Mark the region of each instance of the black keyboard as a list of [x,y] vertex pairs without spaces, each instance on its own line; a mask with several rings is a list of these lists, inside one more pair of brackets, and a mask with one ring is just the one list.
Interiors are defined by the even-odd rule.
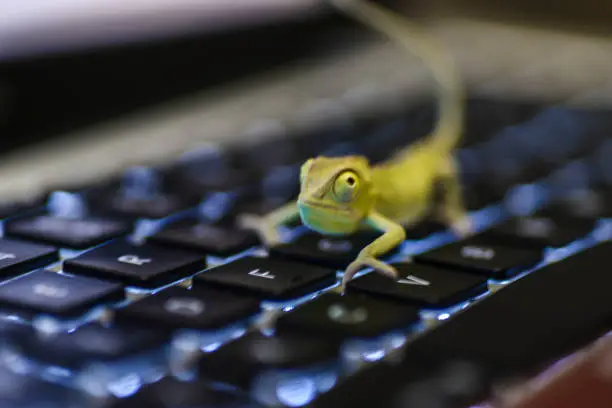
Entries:
[[444,226],[429,220],[408,229],[405,243],[383,257],[397,267],[401,277],[396,281],[371,272],[356,276],[343,296],[337,292],[342,270],[374,236],[367,232],[345,237],[323,237],[297,223],[283,226],[288,241],[274,248],[263,248],[255,234],[237,227],[236,218],[243,213],[264,213],[297,197],[300,163],[315,154],[363,154],[378,163],[397,149],[428,134],[436,113],[428,101],[403,111],[381,112],[373,115],[326,117],[255,146],[194,151],[155,167],[133,167],[112,180],[101,180],[83,188],[41,192],[41,201],[9,204],[0,209],[4,235],[0,242],[0,405],[10,407],[182,408],[187,407],[379,407],[460,408],[486,400],[500,381],[536,373],[612,329],[612,275],[606,268],[612,252],[610,217],[612,205],[611,149],[612,112],[472,97],[468,102],[465,138],[457,151],[466,202],[479,232],[458,242]]

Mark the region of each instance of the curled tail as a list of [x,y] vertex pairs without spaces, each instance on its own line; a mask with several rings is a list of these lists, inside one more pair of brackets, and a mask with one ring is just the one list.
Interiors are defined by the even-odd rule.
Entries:
[[453,60],[443,49],[420,30],[398,15],[381,7],[363,0],[330,0],[335,7],[395,41],[420,58],[428,65],[438,86],[439,98],[439,118],[435,128],[426,143],[442,152],[450,152],[459,143],[462,133],[464,114],[464,92],[459,74],[456,72]]

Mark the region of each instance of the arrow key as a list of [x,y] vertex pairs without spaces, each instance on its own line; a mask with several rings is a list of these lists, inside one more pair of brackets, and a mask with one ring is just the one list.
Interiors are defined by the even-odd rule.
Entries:
[[373,273],[368,274],[349,282],[348,289],[368,293],[379,296],[396,299],[421,306],[434,307],[447,307],[469,298],[485,292],[487,287],[487,281],[486,277],[447,270],[429,265],[405,263],[394,264],[401,277],[396,281],[379,274]]

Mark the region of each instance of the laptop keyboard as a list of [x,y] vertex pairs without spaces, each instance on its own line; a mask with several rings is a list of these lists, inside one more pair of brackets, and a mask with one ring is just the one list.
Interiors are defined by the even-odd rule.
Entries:
[[[468,103],[466,139],[457,151],[466,201],[479,233],[459,242],[443,225],[427,220],[407,230],[407,241],[383,257],[401,272],[396,282],[375,273],[359,273],[341,296],[337,291],[342,271],[374,236],[367,232],[345,237],[325,237],[296,223],[281,227],[286,243],[265,249],[254,234],[236,227],[236,216],[246,212],[263,214],[297,196],[300,163],[313,154],[364,154],[377,163],[399,148],[427,134],[435,117],[429,102],[409,109],[354,117],[333,105],[289,126],[264,126],[257,130],[277,138],[246,147],[201,148],[158,166],[133,167],[115,178],[76,190],[47,192],[43,201],[0,207],[3,236],[0,246],[0,405],[10,407],[182,408],[187,407],[407,406],[426,390],[443,408],[468,406],[486,395],[494,379],[520,374],[551,363],[612,327],[611,276],[606,270],[612,235],[608,219],[612,205],[610,112],[473,98]],[[460,387],[444,386],[444,377],[466,379]]]

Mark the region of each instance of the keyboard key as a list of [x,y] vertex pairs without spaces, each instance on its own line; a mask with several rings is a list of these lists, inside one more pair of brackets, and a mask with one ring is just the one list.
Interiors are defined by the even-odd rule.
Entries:
[[165,174],[156,169],[144,167],[134,167],[126,171],[121,180],[96,189],[88,193],[88,201],[95,212],[108,213],[114,216],[124,217],[130,219],[138,218],[153,219],[165,218],[175,212],[180,211],[192,205],[196,205],[201,196],[193,189],[185,188],[179,189],[178,183],[172,183]]
[[549,217],[539,213],[537,216],[527,217],[517,217],[503,223],[479,235],[479,238],[486,242],[487,240],[501,244],[529,248],[538,247],[542,248],[549,247],[563,247],[578,239],[582,238],[589,234],[595,227],[595,220],[582,219],[567,217]]
[[315,334],[309,335],[299,335],[284,333],[278,333],[272,336],[265,336],[257,332],[252,332],[241,338],[225,345],[213,353],[205,356],[200,360],[199,371],[203,377],[216,382],[221,382],[239,387],[243,389],[248,389],[254,379],[260,374],[267,370],[304,368],[315,364],[328,362],[338,357],[340,343],[323,338]]
[[232,262],[214,268],[203,273],[196,277],[196,281],[202,284],[218,285],[252,293],[266,298],[279,299],[296,297],[330,286],[336,282],[335,270],[308,265],[265,258],[245,257]]
[[27,312],[42,313],[61,315],[78,315],[97,305],[109,302],[121,301],[126,296],[121,285],[105,282],[90,278],[68,276],[45,270],[40,270],[17,278],[0,286],[0,305],[7,308],[23,310]]
[[[497,379],[521,377],[552,363],[583,346],[608,330],[611,316],[610,291],[612,276],[602,266],[607,265],[612,249],[612,243],[605,243],[538,269],[467,309],[410,343],[404,351],[401,363],[393,365],[382,362],[376,363],[340,384],[313,404],[315,408],[346,406],[352,401],[360,401],[359,406],[392,406],[403,391],[420,381],[433,378],[423,373],[437,372],[436,368],[458,360],[470,362],[486,376],[488,392]],[[470,406],[488,397],[480,393],[475,397],[479,401],[471,401],[462,406]],[[378,386],[372,387],[374,381]]]
[[190,223],[190,224],[172,227],[161,231],[148,240],[158,243],[165,246],[225,257],[236,254],[245,250],[258,244],[258,240],[255,234],[251,232],[233,228],[196,223]]
[[57,335],[48,337],[44,336],[38,336],[35,332],[23,337],[18,346],[20,352],[41,363],[59,366],[74,369],[80,369],[87,365],[95,363],[110,363],[126,357],[143,353],[161,346],[169,339],[168,335],[158,331],[137,327],[115,325],[111,327],[106,327],[98,323],[89,323],[71,332],[63,332]]
[[358,291],[395,299],[430,307],[447,307],[485,292],[487,288],[487,281],[485,277],[443,269],[439,267],[421,264],[407,263],[396,263],[395,265],[401,277],[396,281],[375,273],[369,273],[348,283],[348,288]]
[[57,246],[78,249],[83,249],[100,244],[130,232],[131,228],[128,223],[107,219],[77,219],[61,218],[44,215],[31,218],[19,218],[7,223],[5,227],[5,236],[14,237]]
[[136,395],[123,399],[117,399],[112,405],[102,408],[177,408],[186,407],[245,408],[256,408],[250,399],[243,395],[233,392],[225,390],[213,389],[207,382],[199,379],[189,381],[179,380],[171,377],[167,377],[157,382],[144,386]]
[[73,389],[41,380],[32,376],[14,372],[2,367],[0,370],[0,407],[5,408],[14,408],[18,407],[31,408],[55,408],[78,407],[89,407],[92,401],[87,399],[85,395]]
[[58,250],[51,247],[14,240],[6,239],[0,239],[0,278],[8,278],[46,266],[59,260]]
[[64,265],[64,270],[75,274],[87,275],[120,282],[130,285],[149,288],[158,287],[175,281],[200,271],[206,267],[206,257],[194,253],[171,249],[162,248],[152,245],[137,246],[124,241],[115,241],[66,261]]
[[[270,249],[271,256],[296,260],[338,269],[344,269],[354,260],[362,249],[376,239],[381,234],[377,233],[365,232],[345,237],[329,237],[313,232],[307,232],[291,243],[281,244]],[[395,251],[391,251],[388,255],[392,254]]]
[[541,251],[514,248],[488,244],[476,239],[471,239],[446,245],[415,257],[416,262],[426,263],[460,269],[470,272],[477,273],[497,279],[507,278],[538,263],[542,257]]
[[304,304],[278,319],[277,326],[279,333],[284,332],[314,334],[331,339],[373,338],[391,331],[406,328],[419,320],[418,310],[410,306],[384,301],[360,294],[339,295],[334,293],[322,295],[314,300]]
[[250,317],[259,312],[259,300],[243,296],[239,296],[221,291],[198,287],[189,290],[173,287],[143,299],[116,311],[116,319],[121,322],[142,324],[148,327],[175,329],[183,328],[196,329],[213,329],[223,327]]

